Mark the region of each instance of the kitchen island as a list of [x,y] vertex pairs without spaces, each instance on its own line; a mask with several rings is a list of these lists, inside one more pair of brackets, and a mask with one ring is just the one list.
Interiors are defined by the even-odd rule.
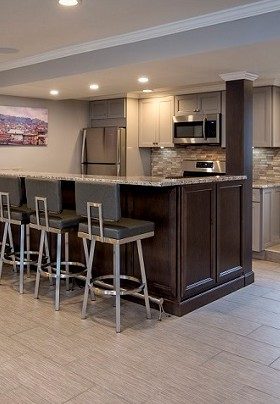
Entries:
[[[243,267],[242,255],[244,239],[244,223],[242,209],[242,197],[246,176],[218,176],[191,178],[167,179],[156,177],[118,177],[44,173],[21,172],[2,170],[0,175],[12,175],[24,178],[31,177],[62,180],[63,204],[65,208],[75,208],[75,181],[119,183],[121,191],[122,216],[155,221],[155,237],[143,241],[143,249],[149,290],[150,294],[164,298],[164,308],[170,313],[180,316],[249,284],[254,280],[253,272]],[[112,251],[110,246],[98,243],[94,264],[94,269],[97,276],[112,273]],[[140,271],[135,246],[128,244],[121,249],[122,273],[139,277]],[[84,260],[81,241],[73,233],[70,238],[70,250],[76,260]],[[36,243],[36,236],[32,242]]]

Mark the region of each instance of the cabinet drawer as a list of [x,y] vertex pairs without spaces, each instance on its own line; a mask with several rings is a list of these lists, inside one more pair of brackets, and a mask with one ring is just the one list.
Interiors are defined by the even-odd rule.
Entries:
[[253,189],[252,194],[253,202],[260,202],[261,194],[261,190],[259,189]]

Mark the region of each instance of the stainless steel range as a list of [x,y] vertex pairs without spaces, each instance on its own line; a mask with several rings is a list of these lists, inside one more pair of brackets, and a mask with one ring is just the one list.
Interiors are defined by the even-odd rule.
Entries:
[[226,175],[226,162],[219,160],[185,160],[182,165],[183,173],[181,176],[167,176],[166,178],[174,179],[178,178],[191,177],[210,176],[217,175]]

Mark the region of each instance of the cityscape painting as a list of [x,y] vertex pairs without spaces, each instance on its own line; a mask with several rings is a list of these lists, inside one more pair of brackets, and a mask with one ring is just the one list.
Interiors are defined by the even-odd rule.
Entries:
[[0,145],[15,145],[38,146],[47,146],[48,122],[48,110],[43,108],[22,107],[0,106]]

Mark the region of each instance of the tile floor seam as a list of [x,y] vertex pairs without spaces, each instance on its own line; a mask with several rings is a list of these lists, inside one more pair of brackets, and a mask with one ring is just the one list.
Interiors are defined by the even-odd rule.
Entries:
[[[226,350],[222,350],[221,352],[215,355],[216,356],[217,356],[224,352],[229,354],[232,355],[236,356],[247,361],[252,362],[258,365],[260,365],[267,368],[270,368],[270,364],[265,364],[262,362],[257,361],[252,359],[249,359],[243,356],[236,353],[233,353]],[[272,368],[274,369],[272,370],[277,370],[275,371],[279,372],[279,378],[280,376],[280,370]],[[272,363],[278,360],[280,357],[277,357]],[[204,362],[207,363],[208,361]]]
[[[248,335],[247,337],[252,340],[258,342],[262,343],[263,344],[267,345],[271,347],[278,348],[280,352],[280,346],[274,345],[265,341],[254,338],[253,338]],[[253,332],[256,331],[255,329]]]
[[[272,368],[272,366],[271,365],[280,359],[280,356],[277,358],[268,365],[268,366]],[[274,368],[273,368],[275,370],[279,370]],[[280,373],[280,370],[279,371]]]

